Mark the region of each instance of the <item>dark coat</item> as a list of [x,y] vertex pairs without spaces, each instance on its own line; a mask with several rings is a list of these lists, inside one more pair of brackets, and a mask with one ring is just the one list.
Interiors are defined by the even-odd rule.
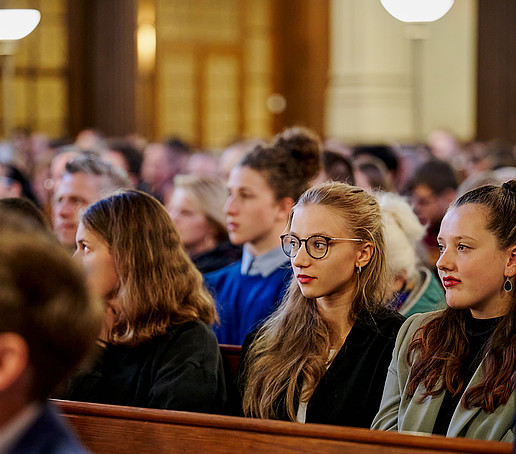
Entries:
[[[354,324],[342,347],[339,351],[325,374],[317,386],[308,404],[306,414],[306,422],[369,428],[379,408],[388,368],[391,359],[397,333],[405,318],[399,314],[383,308],[378,314],[373,316],[363,312]],[[243,347],[243,364],[245,360],[245,356],[253,336],[249,336]],[[287,420],[288,416],[285,408],[281,418]],[[302,383],[299,383],[298,390],[302,389]]]
[[109,345],[104,349],[92,369],[74,378],[63,398],[71,400],[140,407],[212,413],[221,413],[226,399],[226,394],[222,361],[217,341],[212,329],[202,322],[188,322],[171,329],[168,334],[154,338],[150,342],[134,347]]

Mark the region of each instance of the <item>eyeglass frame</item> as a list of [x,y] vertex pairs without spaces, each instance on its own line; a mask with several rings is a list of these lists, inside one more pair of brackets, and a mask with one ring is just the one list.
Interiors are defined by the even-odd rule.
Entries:
[[[349,241],[354,242],[361,242],[365,241],[364,239],[352,238],[334,238],[316,234],[317,235],[312,235],[304,239],[302,239],[295,235],[288,233],[280,235],[282,249],[287,257],[292,258],[296,257],[302,247],[302,243],[305,242],[305,249],[308,255],[314,259],[322,259],[328,254],[330,243],[331,241],[338,242],[345,242]],[[310,239],[315,237],[322,238],[326,241],[326,250],[324,254],[320,257],[315,257],[309,252],[309,248],[307,247],[307,243]],[[283,239],[288,236],[296,238],[299,242],[299,248],[295,255],[290,255],[285,251]]]

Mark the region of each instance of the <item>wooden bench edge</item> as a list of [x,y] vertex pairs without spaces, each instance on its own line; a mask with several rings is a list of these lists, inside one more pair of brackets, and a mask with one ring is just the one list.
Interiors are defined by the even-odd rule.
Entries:
[[199,426],[216,429],[229,429],[233,430],[260,433],[279,434],[288,436],[312,438],[320,438],[389,446],[431,448],[442,450],[452,450],[483,453],[512,453],[512,444],[490,441],[459,438],[448,438],[440,436],[422,434],[420,435],[381,431],[358,428],[317,424],[302,424],[284,421],[277,421],[188,412],[130,407],[59,400],[53,400],[64,415],[79,415],[106,418],[133,420],[139,421],[188,426]]

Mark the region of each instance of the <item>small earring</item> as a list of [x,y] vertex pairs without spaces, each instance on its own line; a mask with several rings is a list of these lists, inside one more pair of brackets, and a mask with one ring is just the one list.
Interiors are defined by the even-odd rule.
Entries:
[[503,287],[506,293],[507,292],[511,292],[513,288],[513,286],[510,280],[509,281],[509,276],[506,276],[506,279]]
[[357,273],[360,274],[362,270],[361,266],[358,266]]

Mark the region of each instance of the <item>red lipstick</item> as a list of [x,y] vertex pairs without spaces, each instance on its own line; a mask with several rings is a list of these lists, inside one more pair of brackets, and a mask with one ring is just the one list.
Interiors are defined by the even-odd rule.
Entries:
[[449,276],[444,276],[442,279],[443,286],[446,288],[450,288],[455,286],[461,283],[461,281],[453,277]]
[[299,274],[297,277],[298,282],[302,284],[306,284],[310,282],[316,278],[310,276]]

